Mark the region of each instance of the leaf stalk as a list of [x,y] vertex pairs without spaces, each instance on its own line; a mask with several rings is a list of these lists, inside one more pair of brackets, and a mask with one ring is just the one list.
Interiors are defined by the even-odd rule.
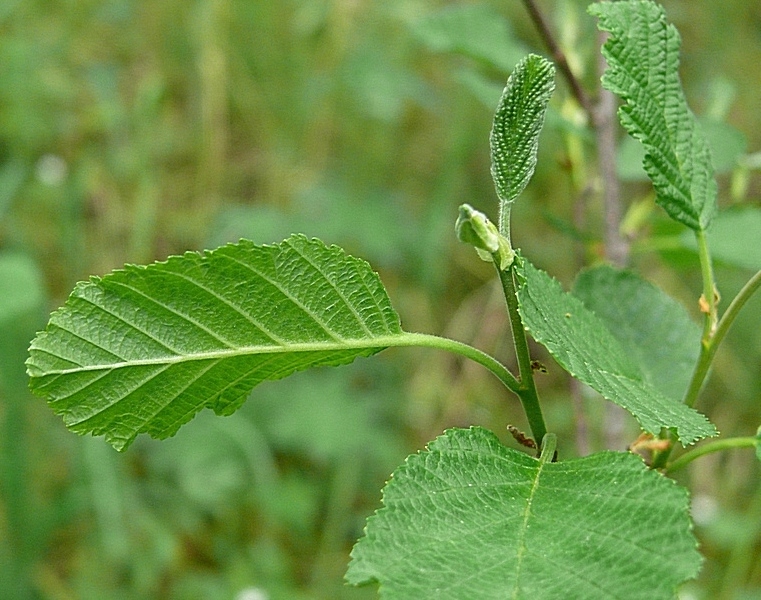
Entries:
[[406,333],[389,345],[397,347],[406,346],[428,347],[442,349],[466,357],[483,366],[493,373],[510,391],[520,396],[521,390],[521,384],[511,372],[500,362],[490,355],[472,346],[452,339],[429,334],[413,333]]

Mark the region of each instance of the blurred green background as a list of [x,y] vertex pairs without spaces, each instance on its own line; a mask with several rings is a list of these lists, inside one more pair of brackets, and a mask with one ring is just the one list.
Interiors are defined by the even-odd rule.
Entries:
[[[77,281],[133,262],[142,263],[239,239],[273,242],[300,230],[369,260],[380,273],[407,330],[450,335],[511,361],[505,316],[491,270],[452,235],[458,205],[466,201],[496,217],[496,199],[489,173],[488,135],[496,102],[510,68],[527,51],[545,52],[519,1],[447,2],[431,0],[4,0],[0,5],[0,599],[226,599],[245,600],[373,598],[376,590],[345,588],[341,581],[350,550],[392,469],[447,427],[482,423],[511,444],[505,424],[526,428],[519,407],[480,367],[429,351],[393,350],[338,370],[318,370],[257,388],[241,411],[226,419],[203,413],[169,441],[138,439],[125,455],[117,454],[101,439],[75,437],[27,388],[23,364],[29,342]],[[689,101],[712,139],[725,217],[713,240],[724,307],[761,261],[761,4],[744,0],[666,0],[663,5],[683,36],[682,76]],[[603,256],[594,138],[560,80],[540,148],[538,174],[513,212],[513,240],[533,261],[569,286],[577,270]],[[678,477],[692,490],[697,532],[708,560],[699,580],[686,586],[680,598],[761,599],[761,469],[750,451],[706,457]],[[632,265],[683,302],[697,319],[700,284],[697,258],[684,229],[665,220],[642,177],[637,147],[622,139],[619,156]],[[744,310],[721,351],[700,405],[726,435],[753,435],[761,420],[761,300],[757,296]],[[550,429],[559,433],[563,456],[605,447],[603,402],[586,388],[569,392],[569,378],[538,348],[549,371],[539,382]],[[595,26],[582,1],[542,2],[569,60],[595,95]],[[626,441],[636,438],[636,427],[627,423]],[[581,413],[587,434],[576,426]]]

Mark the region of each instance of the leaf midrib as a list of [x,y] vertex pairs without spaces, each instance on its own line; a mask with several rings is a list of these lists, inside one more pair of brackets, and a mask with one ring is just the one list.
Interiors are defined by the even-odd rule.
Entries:
[[[297,343],[289,343],[284,346],[267,345],[247,346],[222,350],[196,352],[187,354],[91,365],[84,365],[79,367],[66,369],[47,369],[44,376],[78,373],[141,366],[176,364],[184,362],[214,360],[250,355],[279,354],[291,354],[329,351],[336,350],[357,351],[395,346],[408,345],[419,337],[405,332],[390,336],[383,336],[365,339],[344,339],[339,342],[333,341]],[[59,358],[65,358],[55,355]]]
[[540,460],[532,487],[526,502],[526,506],[523,515],[523,523],[520,532],[520,537],[518,541],[518,550],[516,554],[515,580],[515,586],[513,590],[512,598],[517,600],[520,589],[520,577],[523,565],[523,560],[527,550],[526,545],[526,537],[528,522],[530,518],[533,500],[539,485],[539,480],[546,462]]

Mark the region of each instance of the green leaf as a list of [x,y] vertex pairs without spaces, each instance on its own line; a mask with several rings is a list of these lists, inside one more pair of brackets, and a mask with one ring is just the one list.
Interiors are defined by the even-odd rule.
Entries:
[[640,457],[627,453],[606,452],[554,464],[503,446],[493,433],[480,428],[450,430],[430,444],[427,450],[411,456],[396,470],[383,492],[383,507],[368,519],[364,537],[355,545],[346,578],[352,584],[380,582],[380,598],[425,600],[498,599],[524,599],[647,600],[672,598],[678,584],[697,575],[701,561],[691,529],[687,491],[660,474],[646,468]]
[[761,427],[759,427],[755,436],[757,440],[756,447],[756,454],[757,458],[761,461]]
[[[717,174],[728,173],[734,169],[747,148],[747,141],[743,133],[725,122],[711,118],[698,117],[698,122],[704,133],[711,150],[711,156],[714,169]],[[649,178],[643,168],[643,163],[645,156],[645,148],[633,138],[627,137],[620,142],[616,163],[618,176],[625,181],[645,181]]]
[[715,428],[704,416],[693,409],[673,400],[647,381],[636,361],[632,359],[631,350],[623,346],[606,326],[605,322],[588,309],[580,299],[563,291],[559,283],[544,272],[538,270],[523,258],[516,258],[517,272],[519,280],[518,295],[521,315],[527,329],[535,340],[545,346],[559,364],[574,377],[593,388],[604,397],[629,411],[638,421],[645,431],[656,434],[664,427],[677,430],[681,443],[686,446],[701,438],[717,435]]
[[554,90],[554,65],[538,55],[530,54],[519,62],[509,77],[496,111],[490,136],[491,158],[491,172],[500,202],[499,231],[509,239],[509,213],[511,204],[525,188],[534,172],[537,160],[538,142],[549,100]]
[[685,308],[664,292],[632,272],[616,270],[609,266],[604,265],[579,273],[572,293],[603,321],[611,333],[630,353],[630,357],[638,366],[646,382],[673,400],[681,401],[688,386],[692,371],[699,355],[701,332],[700,328],[689,316]]
[[589,12],[599,18],[599,28],[612,34],[601,50],[609,64],[601,83],[619,96],[627,103],[618,110],[622,126],[645,146],[644,167],[654,186],[658,202],[672,218],[695,230],[706,230],[716,210],[716,185],[708,142],[687,105],[678,75],[680,38],[676,29],[667,22],[663,8],[651,1],[603,2],[589,6]]
[[436,52],[455,52],[487,63],[505,71],[512,69],[525,53],[523,46],[516,38],[510,28],[507,20],[490,6],[477,5],[467,5],[449,6],[426,16],[412,25],[412,31],[427,47]]
[[220,414],[232,414],[245,400],[251,389],[262,381],[277,379],[314,366],[347,364],[359,356],[368,356],[406,338],[379,278],[366,262],[346,255],[340,248],[295,235],[278,245],[258,246],[245,240],[204,254],[188,253],[146,267],[134,266],[77,285],[64,306],[53,314],[47,327],[32,343],[27,364],[31,389],[45,398],[73,432],[103,435],[117,449],[124,450],[140,432],[159,438],[171,436],[205,406]]

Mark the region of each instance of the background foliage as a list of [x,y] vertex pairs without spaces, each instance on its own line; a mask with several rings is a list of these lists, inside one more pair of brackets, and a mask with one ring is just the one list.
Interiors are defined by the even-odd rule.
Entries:
[[[494,216],[497,204],[489,172],[488,134],[499,93],[509,70],[525,51],[545,53],[519,2],[446,3],[429,0],[348,1],[140,0],[9,0],[0,6],[0,536],[0,581],[12,598],[240,598],[372,598],[374,591],[342,587],[349,550],[378,501],[385,478],[404,457],[451,426],[485,425],[505,439],[505,423],[525,428],[511,399],[480,367],[422,350],[393,350],[338,370],[322,370],[261,387],[241,411],[223,420],[204,413],[165,443],[140,438],[126,455],[117,455],[100,439],[72,437],[41,401],[28,396],[23,364],[28,342],[77,281],[131,262],[144,262],[247,237],[259,243],[279,241],[294,230],[318,236],[370,261],[379,272],[408,331],[442,332],[509,359],[503,307],[488,264],[480,264],[452,233],[458,205],[466,201]],[[761,71],[761,7],[743,0],[665,0],[664,6],[683,37],[681,72],[688,101],[712,134],[722,208],[734,205],[727,228],[743,226],[742,211],[761,205]],[[592,179],[595,173],[593,140],[561,81],[542,138],[536,177],[513,212],[513,244],[567,285],[577,269],[601,257],[601,211]],[[679,476],[693,488],[693,510],[707,563],[699,579],[683,591],[683,598],[761,598],[761,492],[758,463],[749,451],[706,457]],[[697,314],[698,262],[681,226],[673,225],[655,208],[633,147],[624,141],[620,155],[633,264]],[[728,336],[700,405],[726,434],[753,435],[759,420],[761,299],[753,298]],[[580,390],[574,406],[562,371],[540,353],[550,372],[539,379],[548,421],[566,457],[605,447],[603,402],[590,390]],[[586,1],[543,3],[572,64],[591,87],[595,83],[594,20],[585,14]],[[759,261],[755,249],[716,246],[718,283],[727,298],[733,295]],[[578,435],[573,411],[583,407],[589,434]]]

